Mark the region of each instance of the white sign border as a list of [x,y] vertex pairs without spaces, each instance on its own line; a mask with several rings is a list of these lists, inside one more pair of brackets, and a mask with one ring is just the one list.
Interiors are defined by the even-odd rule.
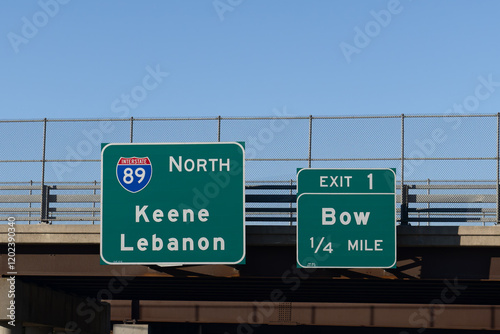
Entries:
[[[235,265],[240,263],[245,260],[246,254],[246,245],[245,196],[245,148],[238,142],[176,142],[172,143],[109,143],[102,147],[101,152],[101,200],[100,204],[101,208],[100,237],[100,259],[108,265],[155,265],[168,267],[171,266],[196,265],[218,265],[222,264],[227,265]],[[196,144],[203,145],[226,144],[231,144],[239,146],[241,148],[243,155],[243,166],[242,164],[243,172],[242,178],[243,186],[243,232],[243,253],[241,258],[235,262],[111,262],[106,260],[102,254],[103,222],[103,191],[104,187],[103,168],[103,156],[106,148],[112,146],[161,145],[166,145],[170,146],[177,145],[193,145]]]
[[[302,170],[322,170],[333,171],[364,170],[368,171],[377,170],[390,170],[394,175],[394,192],[388,193],[303,193],[298,196],[296,202],[296,215],[297,219],[296,230],[296,261],[298,266],[302,268],[312,268],[343,269],[350,269],[348,268],[357,269],[373,269],[377,268],[382,269],[393,269],[397,262],[397,229],[396,206],[397,203],[396,198],[396,174],[392,168],[302,168],[297,173],[297,192],[299,188],[299,175]],[[299,244],[298,240],[299,236],[299,207],[298,202],[300,197],[305,194],[310,195],[394,195],[394,252],[395,256],[393,264],[387,267],[365,266],[305,266],[300,263],[299,258]]]

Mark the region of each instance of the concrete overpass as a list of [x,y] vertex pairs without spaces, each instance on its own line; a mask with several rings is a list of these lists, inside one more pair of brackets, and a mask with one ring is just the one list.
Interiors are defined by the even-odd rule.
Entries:
[[[398,331],[440,329],[500,330],[500,226],[398,226],[398,261],[395,269],[298,269],[295,263],[295,226],[247,226],[247,264],[231,266],[221,265],[168,267],[150,266],[101,266],[99,259],[100,225],[16,225],[16,321],[32,331],[52,329],[88,333],[107,333],[111,325],[129,323],[150,324],[149,331],[179,330],[196,333],[226,331],[234,333],[261,332],[298,332],[311,330],[328,331],[329,326],[381,329]],[[7,255],[7,225],[0,225],[2,296],[9,290]],[[0,308],[6,310],[9,300],[2,299]],[[4,316],[0,319],[5,323],[10,320]]]

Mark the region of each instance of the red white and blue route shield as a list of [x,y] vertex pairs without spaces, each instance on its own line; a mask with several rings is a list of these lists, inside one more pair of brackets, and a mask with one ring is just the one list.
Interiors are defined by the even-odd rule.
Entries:
[[120,157],[120,158],[117,164],[116,174],[119,182],[123,188],[132,193],[137,193],[146,187],[150,181],[152,176],[152,165],[148,157]]

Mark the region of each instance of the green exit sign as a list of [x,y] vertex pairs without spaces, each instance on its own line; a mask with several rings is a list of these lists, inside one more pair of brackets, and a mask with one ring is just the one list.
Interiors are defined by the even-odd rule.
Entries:
[[302,169],[298,171],[297,181],[297,262],[300,267],[346,268],[390,268],[396,264],[396,212],[395,173],[393,169]]
[[207,143],[109,144],[103,147],[101,165],[102,178],[101,199],[101,259],[108,264],[143,264],[166,265],[199,264],[235,264],[241,262],[245,255],[244,199],[244,148],[240,143]]

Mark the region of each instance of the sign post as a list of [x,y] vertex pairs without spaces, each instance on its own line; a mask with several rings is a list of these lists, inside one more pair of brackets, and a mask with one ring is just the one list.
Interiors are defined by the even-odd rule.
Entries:
[[297,182],[297,264],[302,267],[347,268],[390,268],[396,264],[396,213],[395,172],[391,169],[302,169],[298,171]]
[[102,175],[101,202],[101,259],[108,264],[143,264],[166,265],[199,264],[235,264],[241,262],[245,255],[244,199],[244,147],[238,143],[229,143],[129,144],[107,144],[102,148],[101,171]]

